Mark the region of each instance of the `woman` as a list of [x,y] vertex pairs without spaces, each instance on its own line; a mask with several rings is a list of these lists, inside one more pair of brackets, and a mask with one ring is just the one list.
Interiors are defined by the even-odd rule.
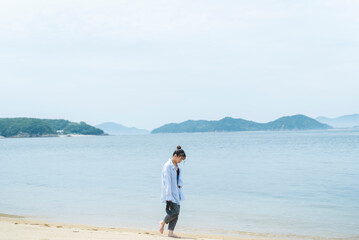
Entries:
[[163,234],[165,224],[169,224],[168,228],[169,230],[168,237],[181,238],[173,233],[173,232],[177,222],[180,209],[180,201],[184,200],[182,189],[183,183],[181,177],[181,169],[178,164],[185,160],[186,155],[183,149],[181,149],[181,146],[177,146],[177,148],[174,152],[172,157],[164,164],[161,177],[162,181],[162,188],[161,201],[166,204],[166,211],[167,215],[165,217],[160,223],[160,233]]

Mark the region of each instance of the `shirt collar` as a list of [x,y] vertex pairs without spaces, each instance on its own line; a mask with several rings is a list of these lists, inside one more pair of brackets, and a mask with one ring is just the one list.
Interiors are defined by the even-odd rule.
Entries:
[[[176,169],[173,163],[171,157],[169,160],[171,168],[175,170]],[[178,167],[179,169],[179,166]]]

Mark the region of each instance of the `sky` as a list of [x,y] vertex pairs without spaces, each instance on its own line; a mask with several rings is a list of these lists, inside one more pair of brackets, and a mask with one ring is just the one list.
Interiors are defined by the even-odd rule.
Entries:
[[66,119],[77,122],[82,121],[95,125],[105,122],[113,122],[150,130],[170,122],[180,122],[192,119],[218,120],[227,116],[261,122],[267,122],[283,116],[302,114],[315,118],[319,116],[334,117],[359,112],[359,1],[351,0],[275,0],[215,0],[103,0],[99,1],[87,0],[36,1],[32,0],[0,0],[0,117],[28,117]]

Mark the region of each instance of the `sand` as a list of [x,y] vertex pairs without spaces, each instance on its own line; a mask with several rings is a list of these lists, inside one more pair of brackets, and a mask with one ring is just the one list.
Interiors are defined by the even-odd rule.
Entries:
[[[27,218],[20,216],[1,214],[0,212],[0,240],[86,240],[142,240],[174,239],[167,236],[167,230],[165,230],[164,234],[160,234],[157,229],[152,231],[115,227],[104,227],[88,225],[63,223],[47,222],[39,220]],[[242,233],[241,237],[233,236],[214,235],[192,234],[177,232],[175,233],[179,235],[184,239],[209,240],[247,240],[251,239],[260,240],[296,240],[301,239],[322,240],[326,239],[331,240],[336,240],[343,239],[350,240],[359,239],[358,237],[350,238],[331,238],[315,237],[292,235],[269,235],[249,233],[244,234]]]
[[[0,214],[0,240],[79,240],[136,240],[174,239],[167,236],[167,230],[161,235],[157,230],[149,231],[138,229],[119,228],[107,227],[101,227],[88,225],[61,223],[47,222],[39,220],[30,219],[19,216]],[[188,234],[176,232],[179,235],[184,239],[208,240],[221,239],[225,240],[234,239],[254,239],[250,237],[244,238],[226,236],[210,235]],[[267,239],[268,238],[260,238],[256,237],[255,239]],[[269,238],[273,240],[274,238]]]

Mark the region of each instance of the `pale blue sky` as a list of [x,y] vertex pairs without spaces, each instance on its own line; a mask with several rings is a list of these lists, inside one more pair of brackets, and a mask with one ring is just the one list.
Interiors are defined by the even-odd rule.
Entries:
[[266,1],[214,0],[112,1],[67,1],[1,0],[0,5],[0,117],[19,117],[60,118],[97,124],[109,121],[151,130],[165,123],[201,119],[215,120],[228,116],[262,122],[273,120],[284,115],[305,114],[311,117],[324,116],[332,117],[359,112],[359,1],[329,0],[292,1],[288,0]]

